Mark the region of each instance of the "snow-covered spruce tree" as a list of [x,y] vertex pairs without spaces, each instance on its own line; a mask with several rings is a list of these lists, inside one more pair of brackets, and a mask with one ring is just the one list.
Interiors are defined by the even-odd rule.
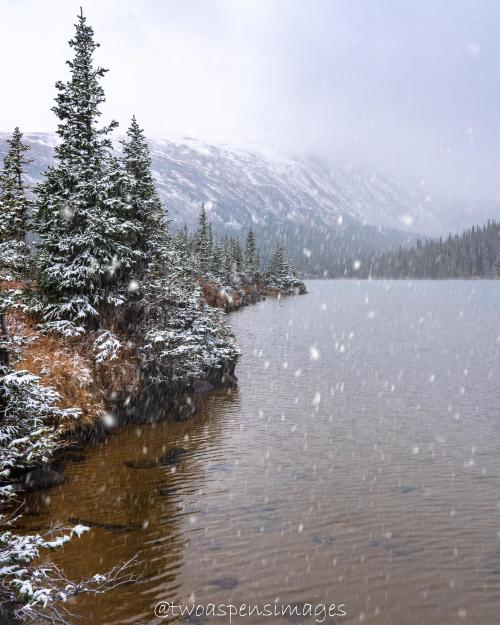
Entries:
[[268,265],[264,278],[266,287],[273,290],[278,290],[288,294],[295,293],[305,293],[306,289],[304,283],[298,279],[297,274],[290,259],[288,257],[283,246],[278,245],[273,255],[270,259]]
[[221,270],[222,278],[223,282],[227,285],[232,285],[232,281],[234,276],[232,251],[230,246],[230,242],[227,236],[225,236],[222,245],[222,266]]
[[210,226],[208,222],[206,211],[204,203],[202,203],[200,211],[198,229],[194,237],[193,246],[195,258],[195,266],[200,275],[207,275],[210,270],[212,262],[212,249],[213,239]]
[[187,224],[184,224],[182,228],[177,231],[176,236],[176,244],[179,249],[183,251],[186,256],[190,253],[190,246],[189,233],[188,229]]
[[224,273],[223,269],[224,261],[224,249],[220,242],[214,241],[212,245],[212,256],[211,263],[210,272],[219,282],[223,281]]
[[190,239],[187,225],[184,225],[175,235],[173,238],[173,246],[177,257],[182,263],[183,269],[183,273],[192,277],[195,275],[195,261],[192,249],[192,242]]
[[6,140],[10,147],[3,161],[3,169],[0,175],[0,237],[2,241],[8,239],[25,240],[27,226],[29,202],[27,196],[27,188],[24,182],[24,166],[34,161],[25,157],[25,153],[31,148],[22,141],[23,135],[17,126],[11,138]]
[[152,259],[165,256],[166,248],[172,245],[169,235],[165,209],[158,195],[151,169],[151,158],[149,148],[143,132],[134,115],[127,131],[127,138],[122,142],[123,154],[122,161],[127,178],[128,192],[128,199],[131,211],[130,217],[137,225],[135,239],[131,245],[140,258],[135,269],[133,279],[140,279],[145,274],[147,265]]
[[240,242],[237,238],[231,238],[229,242],[228,255],[230,266],[230,284],[237,288],[241,285],[244,275],[245,265]]
[[46,327],[70,335],[82,333],[91,318],[98,327],[98,315],[101,307],[107,305],[114,306],[123,303],[123,296],[113,288],[120,280],[121,274],[135,263],[136,255],[129,245],[135,234],[135,224],[129,217],[130,209],[127,205],[126,185],[119,162],[112,155],[109,134],[116,126],[116,122],[99,128],[100,105],[106,100],[100,81],[107,70],[93,65],[93,54],[99,44],[95,42],[93,30],[86,22],[86,18],[81,13],[78,17],[75,37],[69,43],[74,52],[74,59],[67,62],[72,73],[69,81],[55,83],[58,92],[53,110],[59,120],[57,132],[61,141],[55,149],[56,164],[47,170],[44,181],[36,188],[35,223],[39,236],[38,253],[41,292],[44,300],[43,315]]
[[245,250],[245,276],[248,281],[252,283],[258,282],[260,277],[259,272],[259,255],[256,244],[255,236],[252,228],[250,228],[247,236]]
[[11,138],[6,140],[10,147],[4,159],[2,172],[0,174],[0,279],[25,277],[28,265],[29,250],[26,244],[26,235],[30,202],[27,196],[27,188],[24,182],[24,167],[33,161],[24,155],[30,149],[22,140],[23,135],[17,126]]

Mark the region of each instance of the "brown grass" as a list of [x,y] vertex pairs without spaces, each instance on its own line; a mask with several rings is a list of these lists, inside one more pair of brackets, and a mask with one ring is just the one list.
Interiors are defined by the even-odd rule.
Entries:
[[96,337],[94,333],[88,333],[82,337],[68,338],[53,334],[44,334],[37,332],[37,320],[18,310],[14,310],[8,313],[7,319],[10,335],[19,335],[28,340],[21,350],[19,361],[14,364],[17,370],[27,370],[40,377],[43,384],[53,387],[61,396],[60,407],[67,408],[73,407],[81,410],[82,414],[78,420],[68,422],[65,431],[70,434],[79,431],[90,431],[101,418],[105,410],[106,402],[114,391],[122,395],[134,395],[140,387],[140,361],[134,346],[124,340],[125,346],[118,353],[116,358],[99,366],[94,365],[93,344]]
[[[204,299],[208,306],[226,309],[229,304],[231,308],[239,308],[241,304],[241,297],[236,291],[232,290],[229,294],[222,291],[219,286],[212,283],[209,283],[200,279],[198,282],[202,289]],[[231,306],[230,304],[229,298],[233,299]]]
[[10,335],[20,335],[29,341],[22,349],[19,360],[14,366],[19,370],[27,370],[41,378],[43,384],[53,387],[61,396],[60,406],[66,408],[75,407],[83,411],[78,423],[67,424],[70,430],[76,426],[84,429],[92,427],[96,420],[100,418],[104,409],[102,393],[96,383],[92,357],[89,348],[88,342],[80,339],[69,339],[58,335],[37,333],[36,328],[37,321],[22,312],[16,310],[9,313],[7,318]]

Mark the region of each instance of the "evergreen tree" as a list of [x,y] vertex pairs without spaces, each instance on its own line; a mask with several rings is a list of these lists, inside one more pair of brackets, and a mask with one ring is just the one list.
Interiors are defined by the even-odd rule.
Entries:
[[[397,278],[432,278],[465,278],[478,277],[493,278],[500,275],[500,267],[498,261],[500,254],[500,222],[490,221],[483,227],[473,227],[458,235],[449,235],[446,239],[428,240],[424,242],[417,240],[416,246],[408,248],[400,248],[396,251],[383,253],[374,257],[366,266],[370,266],[370,275],[374,277]],[[364,272],[357,272],[358,277],[365,277]]]
[[130,210],[127,206],[126,182],[118,162],[112,155],[109,134],[117,124],[113,122],[107,126],[99,127],[100,106],[105,99],[100,80],[107,70],[93,66],[93,54],[99,44],[94,41],[94,33],[81,12],[76,25],[76,35],[69,43],[74,52],[74,59],[67,62],[71,72],[70,81],[55,83],[58,92],[53,110],[59,120],[57,132],[61,141],[55,149],[56,164],[47,170],[44,181],[37,187],[35,222],[40,239],[39,247],[40,285],[45,300],[44,317],[48,328],[59,330],[69,335],[83,332],[82,323],[94,317],[97,326],[100,307],[104,304],[116,305],[123,302],[123,296],[112,289],[119,276],[117,269],[133,266],[136,256],[129,246],[136,233],[134,222],[126,218]]
[[23,143],[21,131],[16,127],[11,138],[6,141],[10,146],[4,159],[2,172],[0,174],[0,279],[9,280],[28,277],[28,270],[30,255],[26,242],[26,235],[28,220],[28,214],[30,203],[27,196],[27,188],[24,182],[24,166],[33,161],[24,155],[30,147]]
[[203,202],[200,210],[198,229],[194,238],[194,249],[196,260],[197,270],[204,276],[210,269],[212,262],[212,235],[210,225],[209,225],[204,204]]
[[17,126],[11,138],[6,140],[10,147],[3,161],[3,169],[0,175],[0,243],[10,239],[21,241],[25,241],[27,225],[29,202],[26,193],[27,189],[24,183],[24,166],[34,161],[26,158],[25,153],[31,148],[22,142],[23,135]]
[[237,342],[229,327],[225,324],[222,311],[207,304],[204,300],[200,288],[193,288],[193,283],[181,278],[177,280],[169,280],[168,288],[157,289],[155,293],[149,292],[148,297],[149,316],[145,324],[145,339],[141,349],[143,364],[148,373],[148,381],[159,384],[168,383],[171,390],[178,385],[184,388],[189,384],[214,372],[229,369],[236,359],[238,354]]
[[225,285],[231,285],[233,278],[233,257],[232,250],[229,239],[226,235],[222,244],[222,278]]
[[256,282],[259,278],[259,257],[255,239],[255,236],[252,228],[250,228],[247,237],[245,251],[245,272],[247,279],[251,282]]
[[192,272],[192,264],[190,242],[188,230],[186,223],[182,228],[176,232],[174,239],[174,246],[177,253],[183,260],[184,265],[187,272]]
[[269,284],[276,281],[283,270],[284,264],[284,248],[278,244],[274,253],[269,259],[265,275],[266,283]]
[[[1,381],[10,369],[10,343],[7,322],[7,312],[9,304],[9,300],[5,294],[2,283],[0,281],[0,379]],[[0,384],[0,421],[3,420],[7,404],[7,396],[5,390]]]
[[305,293],[306,291],[304,283],[298,279],[295,269],[292,262],[288,257],[283,246],[278,245],[275,252],[270,258],[265,275],[265,283],[268,289],[283,291],[285,293]]
[[234,268],[235,273],[239,276],[243,275],[244,269],[244,258],[239,239],[233,238],[231,241],[231,251]]
[[127,131],[127,139],[122,141],[123,151],[123,163],[127,178],[130,213],[129,217],[136,225],[135,236],[131,246],[136,252],[139,258],[136,270],[136,277],[141,278],[146,269],[147,262],[165,260],[167,248],[169,244],[168,227],[165,210],[157,192],[151,169],[151,160],[149,147],[142,131],[134,115]]
[[223,245],[217,241],[215,241],[212,246],[211,274],[219,279],[223,278],[224,274],[224,262],[225,258]]

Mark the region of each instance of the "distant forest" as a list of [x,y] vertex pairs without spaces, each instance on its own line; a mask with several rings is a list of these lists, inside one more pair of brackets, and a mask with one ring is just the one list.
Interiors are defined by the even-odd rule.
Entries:
[[439,279],[454,278],[493,278],[500,277],[500,221],[489,221],[483,226],[476,226],[454,235],[449,234],[447,238],[431,239],[424,241],[418,239],[415,245],[408,248],[400,247],[396,250],[373,255],[367,258],[344,258],[333,265],[328,273],[328,277],[391,278]]

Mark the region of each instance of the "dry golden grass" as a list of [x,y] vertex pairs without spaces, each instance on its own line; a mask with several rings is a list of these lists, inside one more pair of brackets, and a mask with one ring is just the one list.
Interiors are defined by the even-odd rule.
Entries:
[[61,396],[60,406],[64,408],[74,407],[80,409],[82,413],[80,419],[66,423],[64,428],[68,434],[80,432],[91,431],[104,413],[107,399],[115,392],[121,395],[135,395],[141,386],[140,361],[133,345],[124,341],[125,346],[119,351],[116,358],[96,367],[93,354],[94,333],[89,333],[82,337],[68,338],[53,334],[44,334],[37,332],[37,320],[18,310],[14,310],[8,313],[7,319],[10,335],[21,335],[27,342],[22,348],[19,361],[14,364],[17,370],[27,370],[40,377],[43,384],[53,387]]
[[221,291],[220,287],[212,283],[206,282],[200,279],[198,282],[202,289],[204,299],[207,304],[212,307],[222,308],[225,309],[230,305],[231,308],[239,308],[241,304],[241,297],[237,292],[233,290],[229,293]]
[[[43,334],[37,330],[39,320],[17,309],[11,309],[7,315],[9,335],[22,337],[23,343],[18,360],[13,364],[17,370],[26,370],[40,377],[42,384],[53,387],[60,395],[60,408],[78,408],[81,412],[80,418],[63,425],[68,434],[87,431],[91,432],[106,410],[106,401],[112,398],[113,393],[123,396],[135,395],[139,392],[142,380],[139,356],[135,347],[121,332],[114,330],[123,345],[115,358],[97,366],[94,359],[93,346],[98,332],[88,332],[81,337],[69,338],[54,334]],[[25,290],[36,288],[30,283],[9,281],[0,283],[0,289],[5,291],[14,289]]]
[[51,334],[42,334],[37,332],[36,327],[37,321],[22,312],[15,310],[8,313],[7,320],[10,334],[23,336],[28,342],[22,349],[19,360],[16,364],[16,369],[27,370],[41,378],[43,384],[53,387],[61,396],[60,406],[65,408],[76,407],[82,411],[82,416],[78,421],[68,425],[68,429],[79,428],[86,429],[92,427],[96,420],[100,418],[104,409],[102,393],[96,382],[92,356],[88,340],[71,339]]

